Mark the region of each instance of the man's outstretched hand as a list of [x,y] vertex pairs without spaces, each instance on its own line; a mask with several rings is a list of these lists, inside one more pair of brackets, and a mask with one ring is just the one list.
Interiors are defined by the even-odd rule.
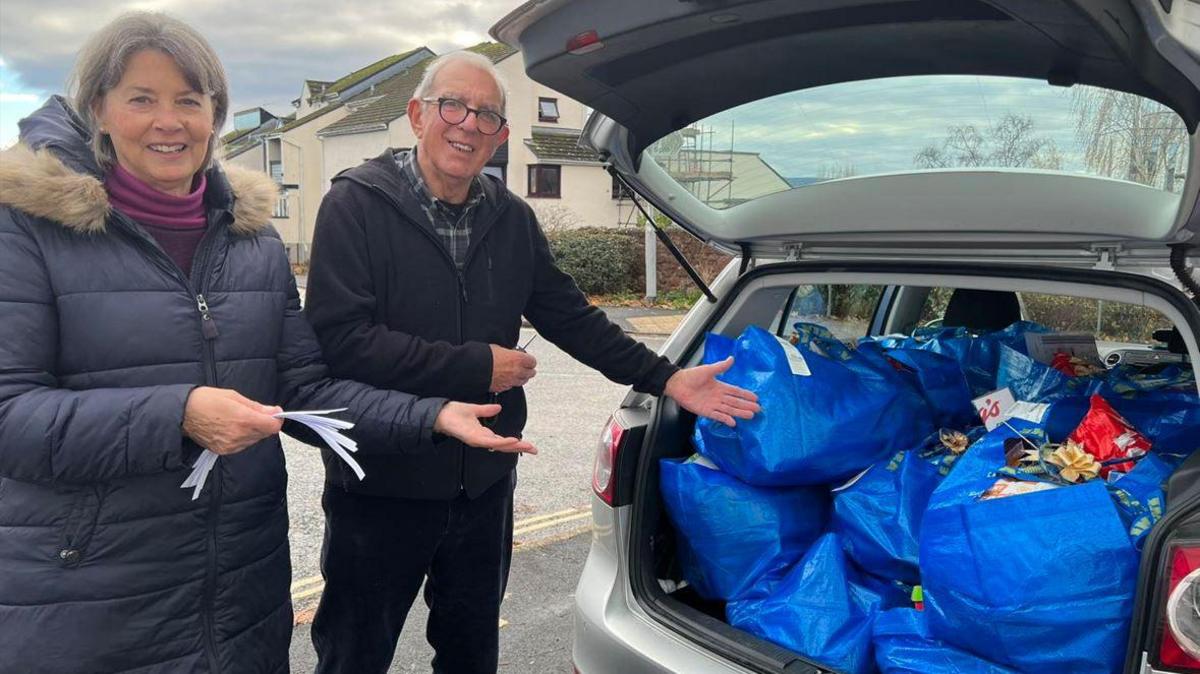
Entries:
[[685,409],[699,416],[707,417],[731,427],[736,425],[735,419],[749,419],[761,409],[757,402],[757,396],[751,392],[719,381],[715,378],[733,365],[734,359],[730,357],[715,364],[697,366],[678,371],[667,380],[665,394],[673,398]]
[[480,405],[451,401],[444,406],[435,420],[434,431],[456,438],[468,445],[500,452],[537,454],[537,448],[529,442],[513,437],[502,437],[482,425],[478,419],[496,416],[501,410],[501,406],[497,404]]

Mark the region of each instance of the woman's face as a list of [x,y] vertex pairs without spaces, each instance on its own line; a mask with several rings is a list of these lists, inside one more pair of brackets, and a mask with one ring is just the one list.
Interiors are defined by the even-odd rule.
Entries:
[[182,196],[190,192],[193,178],[203,165],[213,130],[213,104],[210,96],[193,90],[171,56],[157,50],[147,49],[132,56],[119,83],[102,97],[96,112],[100,130],[110,136],[119,165],[159,191]]

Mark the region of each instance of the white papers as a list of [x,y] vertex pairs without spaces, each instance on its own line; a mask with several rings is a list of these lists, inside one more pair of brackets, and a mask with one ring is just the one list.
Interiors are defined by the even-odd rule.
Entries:
[[323,416],[329,414],[344,411],[349,408],[300,412],[282,412],[273,416],[283,419],[288,419],[302,423],[316,432],[333,452],[339,456],[355,473],[360,481],[365,477],[365,473],[358,463],[349,454],[357,451],[357,443],[337,431],[346,430],[354,427],[353,423]]
[[209,473],[214,465],[219,456],[206,448],[200,455],[193,465],[193,470],[181,486],[181,488],[193,487],[192,500],[196,500],[202,490]]
[[[355,427],[353,423],[324,416],[330,414],[344,411],[349,408],[340,408],[325,410],[283,412],[272,415],[277,418],[291,420],[304,424],[316,432],[329,447],[336,454],[354,471],[360,481],[364,478],[365,472],[349,453],[357,452],[357,445],[353,440],[338,432]],[[206,448],[193,465],[193,469],[180,488],[193,488],[192,500],[196,500],[201,492],[208,476],[220,456]]]

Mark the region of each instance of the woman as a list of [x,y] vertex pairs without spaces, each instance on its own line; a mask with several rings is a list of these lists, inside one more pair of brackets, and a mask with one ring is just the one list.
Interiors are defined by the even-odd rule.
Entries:
[[[73,106],[57,96],[21,124],[21,143],[0,158],[0,672],[286,672],[292,623],[284,459],[273,412],[348,406],[354,435],[403,451],[430,451],[434,431],[498,451],[533,451],[528,442],[496,436],[477,422],[499,409],[410,396],[329,378],[311,330],[301,315],[298,294],[282,243],[268,225],[277,187],[266,175],[212,166],[214,139],[228,112],[227,84],[218,59],[203,38],[179,22],[157,14],[126,15],[104,28],[81,50],[74,78]],[[197,501],[181,486],[203,447],[222,455]]]

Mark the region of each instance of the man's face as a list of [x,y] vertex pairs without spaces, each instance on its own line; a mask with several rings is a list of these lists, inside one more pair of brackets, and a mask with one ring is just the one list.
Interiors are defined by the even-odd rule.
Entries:
[[[409,102],[408,113],[413,130],[418,140],[418,156],[423,170],[435,174],[423,176],[431,184],[461,185],[480,173],[498,148],[508,138],[509,130],[506,124],[497,134],[485,135],[478,130],[478,122],[475,114],[469,114],[461,124],[450,125],[440,117],[437,102],[429,103],[414,100]],[[444,66],[435,79],[429,99],[454,98],[473,109],[488,110],[501,114],[501,93],[491,76],[476,66],[461,62],[454,62]]]

